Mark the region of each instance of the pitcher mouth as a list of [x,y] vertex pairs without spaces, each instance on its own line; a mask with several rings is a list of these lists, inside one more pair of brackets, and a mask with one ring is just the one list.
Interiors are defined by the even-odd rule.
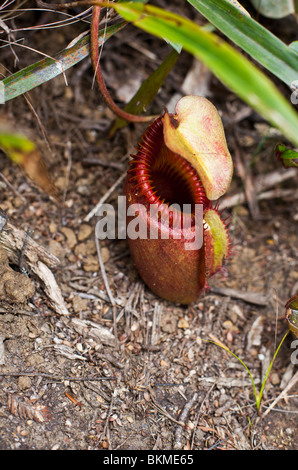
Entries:
[[185,208],[184,215],[191,214],[193,219],[196,204],[202,204],[204,210],[212,205],[207,197],[200,179],[196,171],[189,162],[166,147],[163,136],[163,115],[152,123],[145,132],[137,149],[137,154],[132,156],[130,163],[130,169],[128,170],[129,182],[138,193],[140,200],[145,204],[153,204],[167,208],[174,207],[179,212]]

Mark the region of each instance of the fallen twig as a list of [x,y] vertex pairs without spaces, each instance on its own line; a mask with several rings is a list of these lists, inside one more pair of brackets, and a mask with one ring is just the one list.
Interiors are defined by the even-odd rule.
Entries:
[[[27,236],[27,232],[14,226],[13,224],[7,221],[4,229],[2,230],[0,240],[0,247],[3,247],[6,251],[11,261],[18,265],[19,261],[19,253],[21,253]],[[51,269],[55,268],[60,264],[59,259],[47,251],[41,246],[36,243],[31,237],[28,237],[26,248],[24,255],[24,257],[29,265],[31,267],[41,261]]]
[[[186,403],[184,408],[180,415],[180,421],[185,424],[186,419],[192,407],[195,403],[196,402],[198,397],[198,393],[196,392],[195,392],[191,400]],[[174,449],[178,450],[183,448],[182,437],[182,429],[183,429],[181,425],[179,425],[176,430],[175,434]]]
[[[297,177],[297,170],[294,168],[289,168],[291,169],[274,171],[264,176],[260,176],[256,177],[255,182],[255,192],[258,194],[257,199],[259,199],[259,194],[265,190],[292,178]],[[238,205],[242,204],[246,202],[246,198],[245,193],[242,191],[234,195],[221,198],[219,205],[220,210],[229,208]]]
[[102,261],[100,242],[99,240],[96,236],[95,239],[97,251],[98,258],[102,276],[107,293],[111,303],[113,307],[116,305],[113,295],[110,289],[108,280],[105,269],[103,259]]
[[22,265],[19,267],[23,267],[23,261],[25,261],[29,268],[42,282],[45,287],[45,290],[52,306],[57,313],[65,315],[69,313],[66,307],[59,287],[51,270],[59,265],[59,260],[55,256],[51,254],[38,244],[28,235],[28,230],[27,232],[14,226],[14,225],[7,221],[6,225],[1,232],[0,241],[0,247],[4,249],[10,261],[17,265]]
[[229,288],[222,288],[212,287],[211,286],[210,291],[216,294],[235,298],[243,301],[249,303],[260,306],[267,306],[270,300],[270,296],[268,295],[265,296],[260,293],[254,292],[244,292]]
[[115,337],[109,330],[94,322],[77,318],[72,318],[72,324],[75,330],[81,335],[88,336],[101,343],[105,345],[115,346]]
[[0,372],[0,376],[10,376],[14,377],[25,376],[34,378],[35,377],[41,378],[48,379],[52,380],[53,382],[76,381],[97,381],[112,380],[116,380],[116,377],[112,376],[107,377],[96,377],[92,376],[82,377],[75,377],[67,376],[59,377],[44,373],[25,372],[21,371],[23,372]]
[[40,261],[35,265],[31,266],[32,270],[39,278],[44,283],[45,291],[52,305],[56,312],[62,315],[68,315],[69,313],[65,305],[63,297],[60,289],[56,282],[54,275],[46,265]]
[[118,186],[119,186],[126,176],[127,172],[125,170],[125,172],[120,175],[120,176],[110,188],[102,197],[96,205],[87,215],[84,219],[85,223],[86,222],[90,221],[92,217],[96,214],[99,208],[109,197]]
[[276,398],[266,410],[263,414],[263,416],[266,416],[274,407],[278,402],[279,401],[287,396],[287,394],[292,387],[298,382],[298,370],[289,382],[287,385],[277,398]]
[[7,179],[5,176],[2,172],[0,172],[0,176],[8,187],[12,190],[15,195],[21,199],[23,203],[26,203],[26,199],[19,193]]

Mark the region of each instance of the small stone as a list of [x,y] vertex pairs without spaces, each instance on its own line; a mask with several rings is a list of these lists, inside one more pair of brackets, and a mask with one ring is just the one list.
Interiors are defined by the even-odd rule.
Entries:
[[273,385],[276,385],[280,384],[280,378],[278,374],[279,373],[273,372],[275,373],[272,373],[270,380]]
[[28,366],[36,367],[44,363],[44,359],[41,355],[37,354],[30,354],[26,359],[26,363],[27,361]]
[[18,386],[20,390],[24,390],[30,388],[31,386],[31,379],[29,377],[25,376],[20,376],[18,380]]
[[85,261],[84,259],[83,267],[84,271],[89,272],[97,272],[99,269],[99,264],[98,257],[96,256],[88,256],[87,256]]
[[68,180],[65,176],[62,176],[58,177],[55,181],[55,185],[58,189],[63,190],[66,188],[68,181]]
[[176,331],[177,325],[177,318],[171,313],[166,313],[162,316],[161,321],[161,330],[166,333],[173,333]]
[[76,256],[81,257],[89,255],[93,255],[97,253],[96,245],[94,240],[87,240],[86,242],[82,242],[78,244],[75,248],[74,253],[75,251]]
[[57,224],[53,222],[50,222],[49,226],[49,230],[52,235],[54,233],[57,232]]
[[93,232],[93,227],[87,224],[82,224],[79,229],[78,236],[78,241],[81,242],[87,239]]
[[18,208],[22,206],[23,204],[24,206],[24,203],[20,197],[16,197],[13,202],[15,207]]
[[166,368],[170,367],[169,366],[169,364],[165,361],[162,359],[160,362],[161,367]]
[[178,328],[185,329],[189,328],[189,323],[186,319],[182,318],[178,321]]
[[237,326],[235,326],[231,320],[227,320],[223,322],[223,327],[231,332],[237,332],[239,331]]
[[49,251],[61,261],[65,258],[65,250],[62,245],[58,242],[54,240],[50,240],[49,243]]
[[102,248],[101,249],[101,255],[103,263],[105,263],[109,260],[110,256],[110,254],[108,248],[104,247]]
[[76,236],[74,232],[71,228],[67,227],[63,227],[59,230],[65,235],[66,239],[66,242],[69,248],[72,250],[77,243],[77,239]]
[[88,304],[88,300],[76,295],[73,299],[72,302],[73,309],[75,313],[81,313],[82,311],[86,311]]

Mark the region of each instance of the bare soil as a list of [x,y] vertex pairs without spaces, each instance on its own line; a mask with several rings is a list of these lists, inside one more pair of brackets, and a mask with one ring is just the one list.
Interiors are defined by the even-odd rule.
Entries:
[[[266,414],[266,410],[285,388],[298,369],[291,360],[293,336],[288,335],[274,363],[265,388],[261,410],[257,413],[252,383],[246,370],[235,357],[209,341],[220,341],[242,360],[249,368],[259,389],[275,350],[287,329],[284,317],[284,304],[298,290],[297,249],[297,180],[290,178],[263,191],[250,207],[246,200],[229,208],[234,255],[227,262],[225,275],[218,275],[210,280],[210,289],[195,303],[187,307],[168,303],[150,292],[135,272],[125,239],[101,241],[101,254],[110,288],[116,301],[116,308],[112,306],[104,285],[94,239],[96,217],[85,223],[85,217],[127,168],[129,157],[145,127],[141,125],[129,125],[108,138],[113,116],[103,103],[96,86],[92,88],[93,72],[88,59],[66,72],[68,87],[62,75],[27,94],[34,111],[22,96],[1,106],[1,113],[15,127],[28,133],[41,147],[57,187],[64,198],[64,204],[59,205],[26,177],[21,170],[0,153],[0,207],[15,226],[32,231],[31,238],[61,260],[54,274],[70,315],[59,315],[52,307],[42,285],[32,272],[27,273],[34,287],[34,295],[19,303],[2,295],[0,301],[0,449],[124,449],[128,450],[205,449],[297,449],[297,384]],[[183,53],[151,107],[150,113],[160,113],[173,97],[184,93],[185,78],[190,77],[188,89],[197,92],[199,86],[220,110],[226,129],[227,139],[235,165],[235,174],[228,196],[240,193],[249,177],[247,198],[256,198],[256,182],[275,172],[283,175],[286,171],[274,157],[275,143],[286,140],[206,71],[192,79],[189,72],[198,65],[188,53]],[[170,50],[168,45],[128,25],[124,30],[108,41],[103,48],[102,65],[111,92],[122,106],[129,100],[130,94],[161,62]],[[15,32],[16,38],[24,37],[27,45],[50,55],[56,53],[87,28],[87,24],[77,23],[65,28]],[[29,50],[14,47],[18,60],[14,66],[13,50],[7,47],[2,52],[1,74],[6,75],[39,59],[39,55]],[[54,13],[28,12],[13,20],[17,27],[53,21]],[[119,184],[106,201],[115,205],[123,189]],[[283,31],[282,23],[263,20],[273,30]],[[11,265],[11,269],[20,281],[19,266]],[[193,9],[186,7],[185,15],[194,16]],[[295,25],[287,21],[288,34]],[[282,91],[289,94],[279,82]]]

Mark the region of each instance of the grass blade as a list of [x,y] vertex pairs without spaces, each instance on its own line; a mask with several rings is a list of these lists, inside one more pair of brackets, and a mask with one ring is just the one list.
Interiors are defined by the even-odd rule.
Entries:
[[287,330],[276,350],[264,377],[259,393],[257,392],[254,379],[249,369],[243,361],[234,353],[229,349],[221,344],[218,343],[214,341],[207,341],[215,345],[220,347],[232,355],[239,361],[249,374],[253,387],[255,399],[255,401],[258,413],[259,413],[260,409],[261,402],[265,385],[267,380],[273,364],[278,353],[281,347],[289,332],[289,330]]
[[[173,49],[162,63],[142,84],[136,93],[125,107],[124,110],[127,112],[137,115],[141,114],[148,105],[152,102],[156,95],[169,73],[172,69],[176,63],[179,56],[178,52]],[[116,130],[127,125],[127,121],[117,118],[110,131],[110,135],[114,134]]]
[[289,86],[298,77],[298,61],[295,52],[288,46],[251,17],[241,14],[237,8],[232,5],[226,0],[187,0],[194,7],[222,32],[240,47],[271,72]]
[[249,375],[252,383],[255,399],[256,404],[258,407],[258,399],[259,401],[258,394],[256,388],[254,379],[250,370],[242,360],[234,353],[229,349],[221,344],[218,343],[214,341],[210,341],[210,339],[208,342],[220,347],[235,357],[242,365],[245,368]]
[[130,21],[138,27],[154,35],[182,44],[185,49],[206,64],[213,73],[234,92],[274,126],[278,128],[294,145],[298,147],[298,115],[293,108],[277,89],[271,80],[245,57],[230,45],[215,35],[205,31],[193,22],[181,16],[150,5],[145,5],[137,3],[113,4],[113,8],[126,20]]
[[[54,78],[58,75],[64,72],[85,58],[89,55],[89,43],[90,37],[88,35],[82,38],[71,47],[65,49],[51,58],[46,58],[19,71],[0,82],[0,83],[4,88],[4,97],[6,102]],[[123,23],[106,28],[106,30],[100,30],[99,33],[100,45],[114,34],[124,27],[126,23],[122,22]]]
[[257,404],[257,409],[259,413],[259,411],[261,402],[265,385],[270,372],[273,364],[278,353],[280,348],[281,347],[289,332],[289,330],[287,330],[281,341],[278,346],[271,361],[269,366],[267,370],[264,378],[262,384],[259,394],[256,404]]

